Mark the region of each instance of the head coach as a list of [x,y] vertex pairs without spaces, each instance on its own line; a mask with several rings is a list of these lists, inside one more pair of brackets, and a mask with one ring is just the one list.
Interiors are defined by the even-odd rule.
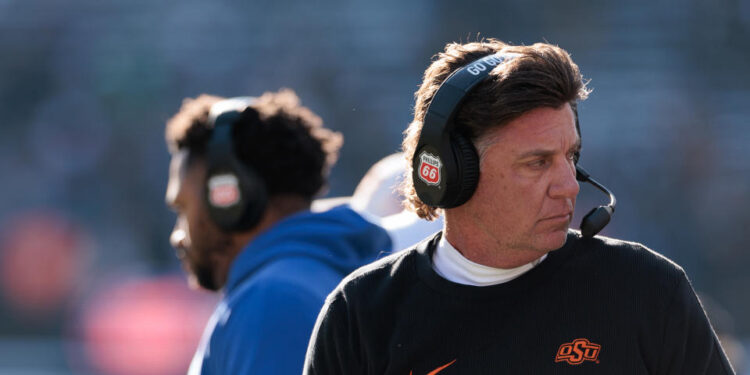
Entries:
[[416,98],[414,119],[407,130],[403,146],[411,174],[404,188],[408,206],[425,220],[444,214],[444,230],[410,249],[385,257],[350,274],[328,298],[318,320],[306,355],[305,374],[729,374],[733,372],[683,269],[643,245],[594,235],[608,222],[616,201],[610,192],[610,203],[587,214],[580,232],[569,228],[581,180],[608,192],[577,165],[581,148],[576,102],[585,99],[589,92],[576,65],[566,51],[549,44],[513,46],[494,40],[447,45],[426,71]]
[[185,100],[179,112],[167,122],[166,137],[172,157],[166,201],[179,214],[170,239],[194,286],[223,293],[223,298],[210,318],[188,374],[299,374],[302,369],[306,347],[317,316],[326,296],[346,274],[375,258],[380,250],[389,250],[390,239],[384,230],[370,223],[345,205],[319,213],[309,211],[313,197],[325,186],[328,170],[336,159],[342,136],[323,127],[321,119],[300,104],[292,90],[266,93],[257,98],[243,97],[228,99],[205,95]]

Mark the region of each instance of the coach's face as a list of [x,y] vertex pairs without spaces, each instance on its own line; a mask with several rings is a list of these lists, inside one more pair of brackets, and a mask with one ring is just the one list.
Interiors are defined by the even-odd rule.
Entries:
[[170,237],[170,241],[188,274],[191,286],[204,288],[210,290],[219,290],[222,286],[223,282],[217,278],[219,263],[216,258],[225,251],[230,242],[229,236],[221,231],[210,219],[203,200],[203,182],[205,178],[206,169],[204,160],[197,159],[189,163],[187,151],[181,151],[173,155],[170,165],[169,179],[166,196],[166,203],[177,212],[177,219]]
[[579,188],[576,178],[574,158],[580,147],[580,139],[576,131],[574,115],[570,105],[566,104],[558,108],[539,108],[529,111],[505,126],[492,131],[483,139],[490,144],[485,149],[480,165],[480,178],[477,190],[468,203],[477,227],[502,248],[547,252],[561,247],[565,242]]

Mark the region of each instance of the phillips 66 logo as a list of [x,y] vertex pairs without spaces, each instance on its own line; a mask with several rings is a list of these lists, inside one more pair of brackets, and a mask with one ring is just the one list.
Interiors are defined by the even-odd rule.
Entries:
[[419,173],[419,178],[429,185],[438,185],[441,179],[440,175],[441,161],[437,156],[430,154],[426,152],[422,152],[419,156],[420,160]]

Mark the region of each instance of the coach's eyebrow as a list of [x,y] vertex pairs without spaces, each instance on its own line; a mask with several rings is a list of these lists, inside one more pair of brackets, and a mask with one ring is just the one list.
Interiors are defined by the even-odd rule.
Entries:
[[555,151],[553,150],[541,149],[534,149],[536,150],[531,150],[523,153],[518,156],[517,158],[518,160],[525,159],[533,157],[548,157],[552,155],[554,155]]
[[[549,149],[535,149],[533,150],[527,151],[519,155],[517,158],[519,160],[525,159],[533,157],[548,157],[554,155],[556,151]],[[580,137],[568,150],[568,152],[573,151],[577,152],[581,150],[581,142]]]

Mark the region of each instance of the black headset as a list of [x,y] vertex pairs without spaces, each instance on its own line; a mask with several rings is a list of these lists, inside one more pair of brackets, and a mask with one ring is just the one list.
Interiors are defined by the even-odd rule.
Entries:
[[[442,208],[453,208],[461,205],[470,199],[476,189],[479,178],[479,156],[471,140],[456,129],[454,119],[461,105],[469,92],[487,77],[493,68],[520,55],[513,53],[496,53],[481,58],[460,68],[447,77],[434,95],[425,115],[421,132],[412,161],[412,180],[418,196],[422,202],[430,206]],[[576,165],[576,177],[578,181],[588,182],[610,196],[610,203],[606,206],[599,206],[588,213],[582,220],[581,231],[584,236],[590,237],[596,234],[608,224],[615,209],[616,199],[610,191],[595,181],[580,167]],[[576,112],[576,127],[579,132],[578,117]]]
[[206,149],[207,172],[204,190],[204,198],[210,217],[217,226],[226,231],[242,231],[250,229],[256,225],[260,220],[268,202],[268,196],[265,183],[251,167],[238,159],[234,149],[233,130],[244,111],[256,111],[250,107],[255,98],[249,97],[236,97],[223,100],[212,105],[209,114],[209,127],[214,126]]

